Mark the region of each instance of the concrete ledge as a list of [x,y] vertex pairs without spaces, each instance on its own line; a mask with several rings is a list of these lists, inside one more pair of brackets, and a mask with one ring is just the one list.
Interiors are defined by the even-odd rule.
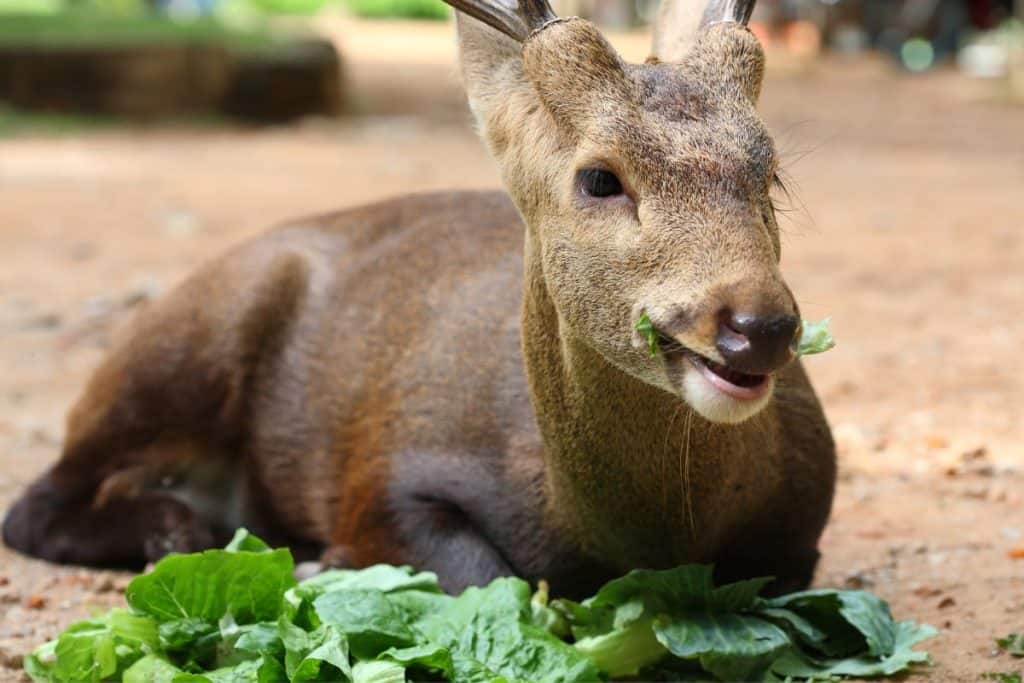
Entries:
[[340,115],[343,103],[340,58],[330,41],[306,40],[254,51],[211,45],[144,45],[140,46],[23,48],[0,46],[0,100],[22,109],[105,115],[145,120],[187,115],[222,114],[256,122],[283,122],[307,115]]

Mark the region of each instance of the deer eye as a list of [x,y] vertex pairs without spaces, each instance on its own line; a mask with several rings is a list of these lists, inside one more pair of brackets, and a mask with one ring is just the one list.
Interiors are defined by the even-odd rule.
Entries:
[[623,187],[617,176],[612,172],[602,169],[591,168],[578,171],[578,182],[581,192],[587,196],[597,198],[604,198],[623,194]]

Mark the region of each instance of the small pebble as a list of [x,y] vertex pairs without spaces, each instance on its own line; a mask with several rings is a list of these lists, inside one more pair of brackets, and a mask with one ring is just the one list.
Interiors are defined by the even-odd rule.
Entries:
[[21,329],[25,331],[40,331],[53,330],[61,327],[63,321],[61,316],[56,313],[45,313],[30,318],[21,324]]
[[95,244],[88,242],[79,242],[72,245],[70,249],[70,256],[73,261],[83,261],[92,259],[97,255],[98,250]]
[[43,596],[36,594],[31,596],[25,601],[25,605],[27,608],[36,610],[43,609],[47,603],[47,599]]
[[19,648],[13,645],[5,645],[0,645],[0,667],[11,669],[21,669],[24,655]]
[[868,576],[867,572],[860,570],[856,570],[844,576],[844,584],[847,588],[854,589],[863,589],[875,585],[875,581]]
[[106,593],[114,591],[116,588],[113,578],[108,575],[104,575],[99,580],[94,589],[98,593]]

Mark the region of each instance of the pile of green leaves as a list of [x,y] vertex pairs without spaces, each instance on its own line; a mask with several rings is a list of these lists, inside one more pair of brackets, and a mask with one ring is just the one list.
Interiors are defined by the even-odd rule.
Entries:
[[345,4],[352,13],[359,17],[377,19],[399,19],[446,20],[450,14],[448,6],[441,0],[344,0]]
[[130,583],[126,595],[129,606],[71,626],[56,640],[41,646],[24,660],[25,671],[36,681],[69,682],[119,680],[129,683],[191,683],[333,681],[368,683],[439,680],[463,683],[574,683],[636,677],[660,681],[830,679],[834,676],[876,676],[898,673],[928,658],[911,646],[935,633],[931,627],[894,621],[885,602],[861,591],[814,590],[768,600],[757,596],[769,579],[757,579],[714,588],[709,566],[693,565],[665,571],[636,571],[609,583],[584,603],[549,599],[544,585],[533,595],[526,581],[507,577],[452,597],[440,591],[435,574],[382,565],[362,570],[330,570],[296,585],[292,558],[286,549],[273,550],[242,530],[225,550],[169,556]]

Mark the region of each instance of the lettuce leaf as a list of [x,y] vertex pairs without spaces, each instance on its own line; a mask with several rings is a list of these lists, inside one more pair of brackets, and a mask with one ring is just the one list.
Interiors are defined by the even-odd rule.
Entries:
[[[484,588],[470,588],[439,612],[428,615],[415,626],[430,642],[446,647],[452,652],[457,668],[469,669],[472,676],[488,676],[488,672],[514,680],[524,680],[536,683],[570,683],[601,680],[600,673],[596,665],[583,654],[532,622],[530,586],[522,579],[500,577]],[[462,680],[460,673],[455,680]],[[476,664],[479,670],[473,671]]]
[[294,585],[292,556],[286,549],[269,552],[211,550],[187,555],[173,554],[162,559],[150,573],[136,577],[128,586],[125,598],[133,609],[162,621],[192,618],[219,620],[225,613],[231,613],[240,624],[276,619],[280,612],[282,593]]
[[889,675],[927,661],[927,654],[912,650],[913,645],[936,632],[909,622],[896,623],[884,601],[864,591],[814,590],[767,600],[757,596],[771,578],[753,579],[715,588],[712,566],[692,565],[664,571],[635,571],[602,587],[595,596],[581,604],[555,600],[551,607],[561,610],[578,639],[574,646],[589,656],[608,676],[634,676],[641,672],[683,665],[687,673],[667,680],[686,680],[695,668],[720,680],[772,680],[777,676],[812,680],[836,675],[851,676]]
[[404,667],[392,662],[379,660],[358,662],[353,668],[352,679],[353,683],[405,683],[406,679]]
[[797,649],[790,649],[771,666],[771,671],[779,677],[806,680],[835,680],[836,676],[865,677],[888,676],[909,670],[915,665],[930,662],[927,653],[913,650],[914,645],[937,634],[937,630],[930,626],[917,624],[913,622],[899,622],[896,626],[891,650],[876,655],[860,653],[845,657],[819,659]]
[[322,680],[323,676],[331,680],[343,680],[351,677],[352,671],[349,659],[349,649],[348,642],[344,635],[333,625],[322,625],[312,632],[308,632],[282,619],[280,623],[280,632],[285,652],[285,668],[289,682]]
[[254,659],[244,661],[234,666],[223,667],[202,673],[185,673],[177,675],[172,679],[171,683],[278,683],[287,680],[283,665],[277,659],[261,656]]
[[122,683],[172,683],[176,677],[186,673],[166,659],[156,655],[147,655],[137,661],[124,672]]
[[803,356],[823,353],[835,347],[835,342],[828,328],[831,318],[826,318],[820,321],[814,321],[804,320],[802,324],[802,334],[797,346],[797,355]]
[[411,630],[402,611],[391,603],[382,591],[370,589],[340,590],[325,593],[314,601],[314,608],[321,623],[332,626],[347,637],[355,654],[361,659],[374,659],[380,653],[392,647],[408,647],[417,644],[417,635]]
[[445,680],[454,680],[455,676],[454,666],[451,655],[447,648],[435,645],[428,645],[399,649],[391,649],[384,652],[378,657],[378,661],[385,661],[401,665],[403,669],[410,668],[417,669],[428,673],[441,674]]
[[115,609],[102,616],[73,623],[55,640],[39,648],[27,657],[24,664],[25,671],[36,681],[101,681],[118,676],[132,664],[159,647],[156,621],[148,617],[135,615],[124,609]]

